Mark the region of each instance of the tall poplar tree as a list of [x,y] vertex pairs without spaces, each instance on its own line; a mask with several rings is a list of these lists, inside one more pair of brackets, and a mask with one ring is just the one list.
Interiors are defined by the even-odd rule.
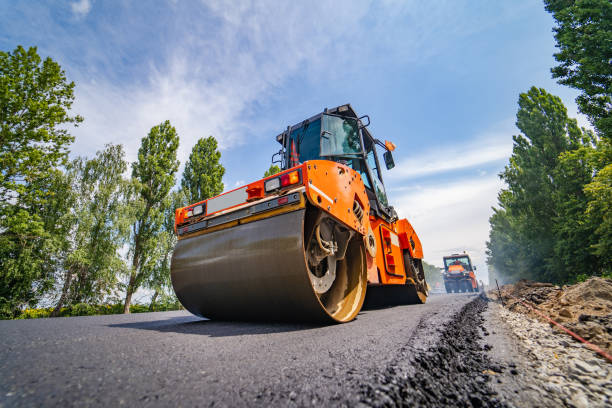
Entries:
[[150,309],[153,310],[158,299],[163,299],[174,298],[174,294],[171,288],[170,268],[171,264],[171,259],[177,240],[174,230],[175,210],[180,207],[184,206],[185,198],[182,190],[171,191],[162,204],[163,211],[163,215],[161,219],[162,227],[159,233],[156,247],[148,258],[146,264],[142,267],[147,269],[146,274],[147,278],[143,284],[143,286],[153,291],[150,305]]
[[193,148],[185,167],[181,183],[186,199],[189,204],[201,201],[219,194],[223,191],[223,186],[222,179],[225,172],[225,168],[220,163],[221,154],[218,150],[218,145],[216,139],[212,136],[205,138],[200,138]]
[[134,292],[149,278],[152,268],[147,267],[155,255],[158,240],[160,235],[164,230],[164,202],[175,183],[175,175],[180,162],[176,159],[179,142],[179,138],[174,127],[173,128],[168,120],[158,125],[153,127],[149,133],[142,141],[137,160],[132,166],[133,195],[132,212],[134,219],[131,232],[130,249],[131,264],[129,269],[124,306],[124,313],[128,313]]

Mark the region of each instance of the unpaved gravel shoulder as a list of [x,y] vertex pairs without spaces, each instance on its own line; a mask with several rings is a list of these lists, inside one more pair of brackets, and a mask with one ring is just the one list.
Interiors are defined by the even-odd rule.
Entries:
[[495,362],[492,366],[492,376],[491,387],[499,394],[500,400],[509,406],[514,407],[557,407],[560,405],[546,395],[543,399],[538,385],[539,381],[529,366],[528,358],[519,338],[515,336],[511,328],[503,319],[498,309],[498,305],[490,303],[484,314],[485,320],[484,340],[489,347],[489,357]]
[[[498,358],[502,366],[509,368],[508,363],[516,365],[514,376],[506,368],[499,378],[503,383],[494,386],[511,405],[521,406],[528,405],[548,407],[606,407],[612,405],[612,365],[568,336],[526,315],[510,311],[498,304],[490,303],[489,313],[487,317],[488,329],[491,333],[495,332],[495,336],[488,340],[493,343],[493,357]],[[537,403],[529,403],[536,397]]]

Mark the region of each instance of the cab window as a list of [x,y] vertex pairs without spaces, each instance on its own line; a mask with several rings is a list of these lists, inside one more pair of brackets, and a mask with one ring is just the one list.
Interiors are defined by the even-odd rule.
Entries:
[[293,130],[290,135],[289,146],[289,159],[290,167],[292,167],[308,160],[315,160],[320,158],[320,143],[321,121],[322,120],[318,119]]
[[388,206],[388,202],[383,182],[382,181],[379,167],[376,159],[374,142],[370,139],[364,136],[364,147],[366,152],[366,156],[367,164],[371,171],[373,179],[374,186],[373,190],[377,197],[379,202],[386,207]]

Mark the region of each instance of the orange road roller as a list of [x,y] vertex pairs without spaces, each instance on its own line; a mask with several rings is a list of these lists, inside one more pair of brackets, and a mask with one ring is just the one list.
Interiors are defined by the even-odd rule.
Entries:
[[282,148],[271,158],[282,170],[278,173],[203,201],[175,210],[175,229],[178,239],[172,258],[171,277],[174,290],[182,305],[193,314],[211,319],[236,320],[296,321],[321,323],[348,322],[356,317],[365,301],[376,303],[425,303],[428,292],[422,262],[423,252],[419,238],[409,222],[399,218],[388,202],[376,146],[384,149],[383,160],[387,169],[393,168],[393,143],[376,140],[366,128],[371,122],[367,115],[359,117],[349,104],[322,112],[291,127],[276,137]]

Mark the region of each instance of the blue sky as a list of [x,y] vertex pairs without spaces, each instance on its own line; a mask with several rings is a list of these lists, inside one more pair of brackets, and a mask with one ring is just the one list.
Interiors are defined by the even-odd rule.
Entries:
[[486,280],[485,243],[488,237],[488,218],[502,184],[497,177],[511,152],[518,95],[534,84],[562,97],[571,115],[586,127],[587,121],[576,114],[576,92],[551,80],[550,69],[554,64],[553,20],[540,1],[332,1],[328,2],[206,1],[22,1],[0,0],[0,50],[13,50],[16,45],[37,46],[40,54],[57,60],[76,84],[75,110],[86,120],[74,133],[73,155],[92,155],[107,143],[123,143],[130,161],[134,159],[142,137],[153,126],[169,118],[181,137],[179,157],[183,165],[197,138],[213,135],[219,140],[226,169],[225,184],[227,189],[259,178],[269,166],[271,154],[279,149],[273,137],[287,127],[327,108],[349,102],[361,114],[368,114],[372,121],[370,131],[377,137],[394,141],[396,168],[384,174],[391,204],[413,224],[422,241],[427,261],[441,266],[442,255],[467,249],[479,267],[479,276]]

